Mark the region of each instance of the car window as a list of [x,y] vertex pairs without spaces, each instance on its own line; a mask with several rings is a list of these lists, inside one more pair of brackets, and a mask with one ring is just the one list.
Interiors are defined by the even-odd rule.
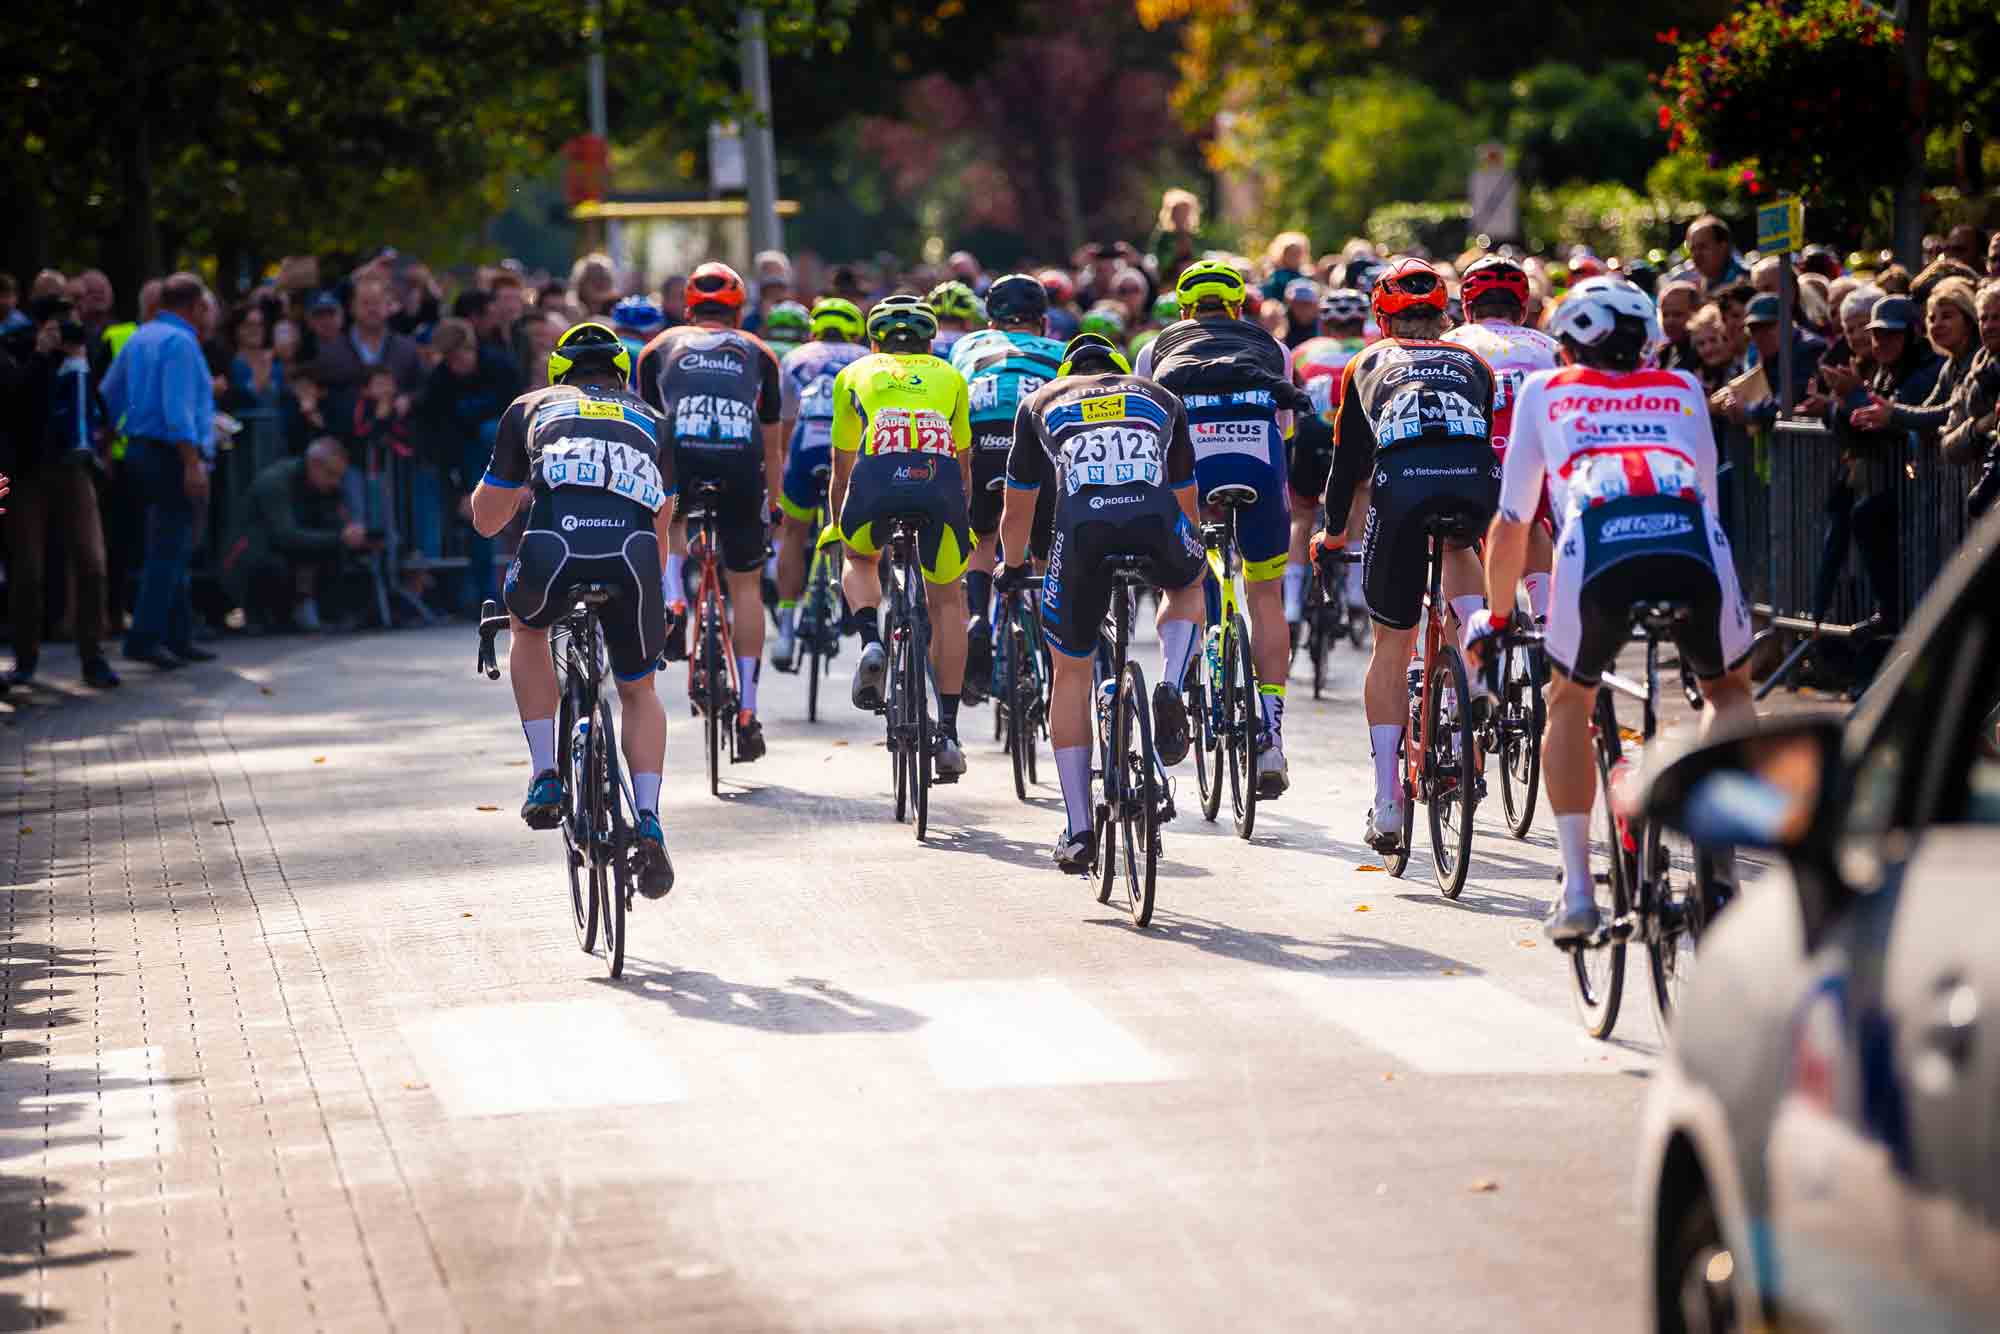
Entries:
[[1960,822],[1987,825],[2000,825],[2000,662],[1989,675],[1968,775],[1966,798]]

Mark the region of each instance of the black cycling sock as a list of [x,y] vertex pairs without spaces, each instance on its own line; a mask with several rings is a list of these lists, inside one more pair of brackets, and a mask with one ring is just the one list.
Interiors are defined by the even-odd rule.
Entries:
[[875,607],[864,607],[853,610],[852,616],[864,647],[879,642],[879,609]]
[[985,617],[990,611],[994,577],[991,573],[972,571],[966,574],[965,579],[970,614],[976,618]]
[[959,693],[947,693],[939,691],[940,728],[947,734],[955,737],[960,698]]

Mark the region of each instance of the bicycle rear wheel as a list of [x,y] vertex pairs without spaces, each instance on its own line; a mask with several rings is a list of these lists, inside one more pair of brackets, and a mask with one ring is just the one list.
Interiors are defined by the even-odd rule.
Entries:
[[585,748],[578,745],[576,722],[581,713],[581,691],[573,685],[561,695],[557,724],[558,762],[564,800],[562,827],[573,920],[580,948],[588,954],[595,950],[598,925],[598,903],[589,869],[589,816],[586,787],[580,780],[587,771]]
[[1222,653],[1229,782],[1236,836],[1248,840],[1254,828],[1257,802],[1256,758],[1260,716],[1258,693],[1246,623],[1240,614],[1233,617],[1225,631]]
[[1225,783],[1223,733],[1216,716],[1222,690],[1222,680],[1211,672],[1205,632],[1189,664],[1185,695],[1190,722],[1191,749],[1195,757],[1201,812],[1206,821],[1213,822],[1217,819]]
[[903,683],[905,679],[904,663],[907,653],[907,637],[899,616],[886,628],[885,639],[891,644],[891,660],[887,686],[889,697],[885,714],[895,796],[895,819],[901,823],[909,817],[911,801],[911,772],[907,762],[909,705]]
[[1685,837],[1651,821],[1647,826],[1642,846],[1640,899],[1652,921],[1647,942],[1649,968],[1656,1004],[1655,1011],[1662,1041],[1666,1041],[1671,1023],[1693,971],[1697,944],[1706,926],[1706,902],[1701,883],[1710,873],[1706,858]]
[[1431,667],[1429,688],[1424,701],[1429,739],[1427,802],[1437,884],[1443,896],[1455,900],[1462,891],[1468,871],[1475,800],[1475,739],[1471,720],[1470,699],[1464,667],[1455,649],[1443,646]]
[[[907,643],[905,693],[910,702],[909,713],[912,720],[911,739],[908,754],[914,806],[914,832],[918,843],[926,840],[928,824],[928,801],[934,757],[932,753],[933,731],[928,714],[928,647],[925,621],[913,615]],[[922,576],[913,566],[907,573],[918,580]]]
[[599,892],[598,911],[609,976],[620,977],[625,955],[626,915],[630,886],[627,839],[620,811],[619,757],[608,699],[599,699],[597,724],[592,729],[597,774],[598,812],[595,820],[598,872],[594,880]]
[[1545,720],[1545,706],[1541,688],[1535,677],[1531,652],[1524,647],[1508,648],[1502,663],[1503,692],[1497,722],[1500,744],[1500,782],[1506,826],[1517,839],[1526,839],[1536,810],[1540,778],[1542,733]]
[[721,646],[720,607],[704,601],[702,609],[700,659],[702,665],[705,762],[711,795],[719,795],[720,755],[727,667]]
[[1134,925],[1143,928],[1150,923],[1155,906],[1158,848],[1158,787],[1153,762],[1150,705],[1142,670],[1137,663],[1127,662],[1121,680],[1113,757],[1121,772],[1114,813],[1120,842],[1130,911]]
[[996,717],[1002,710],[1006,713],[1005,727],[1015,792],[1018,800],[1026,802],[1032,781],[1035,745],[1033,693],[1036,685],[1029,664],[1032,648],[1026,631],[1017,618],[1011,618],[1006,632],[1008,677],[1005,710],[996,709]]
[[[1599,948],[1572,949],[1570,962],[1574,997],[1580,1019],[1592,1037],[1604,1040],[1610,1036],[1619,1017],[1626,966],[1626,943],[1616,937]],[[1601,919],[1616,923],[1629,909],[1634,861],[1623,849],[1620,829],[1608,797],[1612,758],[1601,735],[1595,747],[1599,772],[1598,801],[1602,847],[1593,846],[1592,861],[1595,867],[1601,851],[1609,868],[1604,880],[1594,884],[1594,894]],[[1599,720],[1608,719],[1615,745],[1615,716],[1600,696]]]

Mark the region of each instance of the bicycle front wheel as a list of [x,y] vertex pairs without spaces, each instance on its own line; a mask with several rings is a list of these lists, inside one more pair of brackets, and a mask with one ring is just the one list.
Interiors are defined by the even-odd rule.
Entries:
[[727,667],[722,649],[718,607],[705,604],[703,609],[700,650],[703,675],[704,740],[706,769],[711,795],[719,795],[720,752],[722,740],[724,702]]
[[906,759],[910,745],[908,721],[909,705],[904,687],[907,644],[902,628],[898,625],[889,630],[885,638],[893,646],[887,687],[889,697],[885,715],[895,797],[895,819],[900,823],[908,818],[911,801],[911,771]]
[[1205,636],[1189,665],[1185,696],[1190,722],[1191,749],[1194,753],[1202,816],[1206,821],[1213,822],[1217,819],[1225,783],[1224,772],[1225,753],[1222,729],[1217,720],[1218,707],[1222,694],[1222,679],[1212,673]]
[[911,726],[908,754],[914,809],[914,832],[917,842],[925,841],[928,825],[928,798],[932,777],[934,732],[928,714],[929,693],[927,689],[928,647],[923,621],[913,617],[905,661],[906,676],[903,688],[909,703]]
[[620,977],[625,955],[626,915],[630,889],[629,854],[619,807],[621,787],[618,774],[619,759],[608,699],[599,699],[597,725],[592,730],[597,800],[597,810],[593,824],[596,829],[598,910],[609,977]]
[[[1579,1017],[1592,1037],[1606,1040],[1613,1031],[1620,1012],[1626,965],[1625,940],[1614,937],[1599,948],[1576,948],[1570,952],[1573,993]],[[1598,787],[1599,835],[1603,842],[1592,849],[1592,865],[1607,864],[1608,875],[1594,886],[1594,896],[1601,919],[1613,923],[1624,917],[1629,907],[1635,860],[1624,851],[1619,824],[1608,798],[1612,758],[1601,735],[1596,747],[1600,781]],[[1598,715],[1615,727],[1613,712],[1600,701]]]
[[1443,646],[1432,666],[1425,704],[1430,745],[1427,757],[1427,803],[1437,884],[1443,896],[1455,900],[1462,891],[1468,871],[1476,790],[1475,743],[1466,673],[1456,651]]
[[1536,679],[1530,651],[1520,646],[1507,650],[1502,667],[1503,693],[1497,722],[1500,744],[1500,785],[1506,824],[1515,838],[1525,839],[1532,825],[1539,789],[1545,706],[1540,685]]
[[1683,836],[1666,829],[1656,821],[1647,825],[1641,853],[1639,899],[1651,921],[1647,939],[1648,960],[1661,1039],[1665,1040],[1694,968],[1697,943],[1706,926],[1706,901],[1702,892],[1702,879],[1708,874],[1707,859]]
[[1254,828],[1257,802],[1256,759],[1260,717],[1260,706],[1247,626],[1239,614],[1228,623],[1223,644],[1224,706],[1230,791],[1236,836],[1248,840]]
[[580,712],[581,691],[573,687],[565,690],[560,700],[557,727],[559,769],[564,801],[562,825],[573,921],[580,948],[587,953],[595,952],[599,906],[589,868],[589,815],[587,789],[581,778],[588,772],[586,747],[580,744],[576,724]]
[[1142,671],[1137,663],[1127,663],[1122,677],[1113,755],[1120,772],[1114,810],[1131,916],[1135,926],[1145,928],[1152,919],[1155,903],[1158,850],[1158,788],[1153,759],[1150,704]]
[[1007,684],[1005,728],[1015,792],[1018,800],[1025,802],[1033,779],[1032,772],[1036,742],[1033,722],[1035,681],[1029,665],[1032,649],[1027,633],[1016,618],[1010,618],[1007,634]]

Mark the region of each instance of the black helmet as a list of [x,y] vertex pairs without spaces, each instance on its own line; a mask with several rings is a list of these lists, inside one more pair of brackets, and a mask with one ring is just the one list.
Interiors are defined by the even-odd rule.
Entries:
[[999,278],[990,285],[985,297],[988,319],[995,321],[1036,321],[1045,317],[1048,307],[1048,294],[1041,282],[1033,276],[1021,273],[1010,273]]

